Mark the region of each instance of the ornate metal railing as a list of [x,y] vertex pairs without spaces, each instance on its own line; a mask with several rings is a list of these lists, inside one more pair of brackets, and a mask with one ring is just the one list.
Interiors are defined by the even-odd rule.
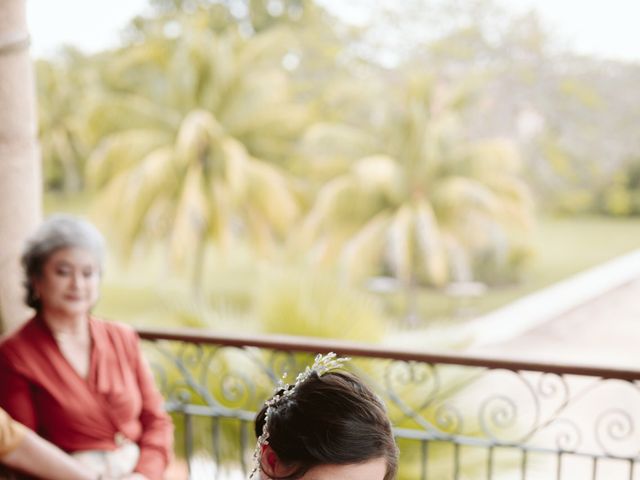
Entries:
[[190,478],[245,479],[254,443],[253,420],[255,411],[270,394],[285,370],[292,377],[308,363],[314,354],[332,351],[352,357],[349,368],[377,391],[387,404],[401,451],[400,479],[566,479],[633,479],[640,456],[640,431],[636,430],[640,419],[640,371],[499,360],[459,355],[436,355],[333,341],[322,341],[305,338],[216,335],[190,330],[173,331],[142,329],[138,331],[145,342],[145,348],[175,421],[178,437],[177,452],[189,460]]

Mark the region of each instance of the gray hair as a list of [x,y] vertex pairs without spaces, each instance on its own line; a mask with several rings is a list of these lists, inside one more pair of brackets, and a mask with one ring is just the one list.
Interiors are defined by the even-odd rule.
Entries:
[[90,223],[80,218],[71,215],[61,214],[55,214],[46,219],[28,240],[21,257],[21,262],[25,276],[26,298],[26,304],[34,309],[39,310],[41,306],[40,301],[37,297],[32,281],[41,274],[44,265],[51,254],[61,249],[68,248],[80,248],[91,252],[95,257],[101,269],[104,258],[104,239],[100,232]]

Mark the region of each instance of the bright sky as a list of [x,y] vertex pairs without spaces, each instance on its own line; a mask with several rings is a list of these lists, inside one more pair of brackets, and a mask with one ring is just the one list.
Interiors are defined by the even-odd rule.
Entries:
[[119,32],[133,16],[142,12],[147,8],[148,0],[27,0],[27,20],[32,42],[32,54],[37,57],[53,55],[62,44],[71,44],[86,52],[94,52],[106,47],[116,45],[119,39]]
[[599,56],[640,62],[640,1],[636,0],[500,0],[500,3],[505,5],[512,11],[524,11],[534,8],[547,20],[550,28],[564,39],[568,40],[573,49],[581,53],[595,54]]
[[[513,11],[523,12],[535,7],[550,27],[577,52],[640,62],[640,1],[636,0],[497,0]],[[129,19],[147,8],[147,0],[27,0],[28,22],[32,37],[32,51],[35,56],[52,55],[60,45],[67,43],[74,45],[85,51],[92,52],[117,43],[119,32]]]

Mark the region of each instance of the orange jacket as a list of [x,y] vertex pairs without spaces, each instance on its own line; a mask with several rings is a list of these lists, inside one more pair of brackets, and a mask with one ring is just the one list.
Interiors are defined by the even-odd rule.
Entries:
[[92,344],[88,378],[82,378],[63,356],[54,338],[43,320],[35,317],[0,344],[0,404],[13,418],[64,450],[71,452],[96,449],[107,450],[115,449],[119,440],[123,436],[137,443],[141,452],[135,471],[143,474],[152,480],[161,480],[172,452],[172,422],[163,409],[163,400],[155,385],[151,372],[140,350],[137,334],[129,327],[118,323],[106,322],[93,318],[89,319]]

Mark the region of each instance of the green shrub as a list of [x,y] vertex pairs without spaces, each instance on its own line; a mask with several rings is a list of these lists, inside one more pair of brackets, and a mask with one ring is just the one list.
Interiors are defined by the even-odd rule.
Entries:
[[382,340],[386,329],[384,316],[378,302],[370,296],[355,289],[354,287],[342,284],[327,273],[316,271],[311,273],[301,270],[288,269],[274,271],[266,274],[256,300],[255,313],[262,331],[272,333],[354,340],[366,342],[378,342]]

